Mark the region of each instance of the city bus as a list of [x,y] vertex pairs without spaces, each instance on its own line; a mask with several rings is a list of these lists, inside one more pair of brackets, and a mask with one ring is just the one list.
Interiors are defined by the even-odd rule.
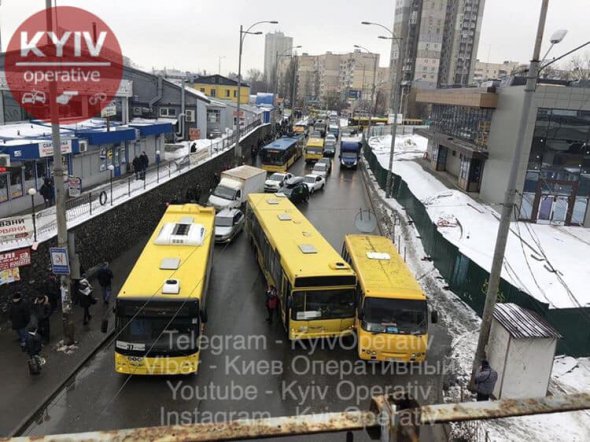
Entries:
[[261,168],[270,172],[285,172],[302,156],[302,150],[303,136],[296,136],[294,137],[282,137],[263,147],[260,152],[261,158]]
[[356,277],[350,265],[342,260],[341,256],[287,198],[266,194],[250,194],[248,200],[246,230],[254,247],[258,262],[268,284],[276,287],[279,296],[280,314],[290,340],[347,336],[352,335],[355,318],[355,293]]
[[[345,235],[342,257],[351,265],[357,276],[357,314],[355,322],[358,356],[363,360],[410,362],[423,362],[426,357],[428,342],[428,329],[429,321],[427,298],[420,286],[389,238],[381,236],[357,234]],[[437,322],[437,311],[432,311],[429,319],[432,323]]]
[[304,153],[304,158],[306,163],[319,160],[319,159],[323,158],[324,142],[324,138],[309,138],[306,145]]
[[116,320],[115,369],[118,373],[134,375],[169,375],[197,373],[199,361],[199,337],[206,319],[206,299],[211,270],[214,239],[214,223],[215,213],[213,208],[205,208],[195,204],[170,204],[167,209],[117,296],[115,312]]

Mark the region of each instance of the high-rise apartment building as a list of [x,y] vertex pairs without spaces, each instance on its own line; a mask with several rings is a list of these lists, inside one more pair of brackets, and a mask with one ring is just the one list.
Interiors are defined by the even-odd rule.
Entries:
[[[394,34],[404,39],[403,70],[402,81],[411,81],[414,87],[423,88],[433,88],[450,85],[466,85],[472,83],[475,66],[485,0],[399,0],[396,5],[394,24]],[[393,54],[394,63],[397,63],[398,51],[394,48]]]
[[267,84],[272,86],[275,79],[275,72],[277,60],[277,56],[286,55],[291,55],[291,50],[293,47],[293,38],[286,36],[283,32],[278,31],[273,33],[266,33],[265,38],[264,73]]

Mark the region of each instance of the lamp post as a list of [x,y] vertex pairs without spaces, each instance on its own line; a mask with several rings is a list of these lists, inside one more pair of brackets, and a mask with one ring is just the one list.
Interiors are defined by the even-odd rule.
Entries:
[[386,30],[391,36],[380,36],[377,38],[391,40],[391,57],[393,54],[394,44],[397,46],[398,56],[395,75],[393,73],[393,69],[392,56],[390,59],[391,81],[392,85],[391,96],[391,104],[393,115],[391,130],[392,139],[390,149],[389,168],[388,166],[385,194],[387,198],[391,197],[392,189],[392,173],[396,134],[397,130],[397,115],[399,110],[400,92],[400,87],[402,72],[402,67],[403,39],[395,36],[393,31],[385,26],[377,23],[363,21],[361,24],[366,25],[371,25],[380,27]]
[[242,24],[240,25],[239,46],[238,73],[237,100],[237,112],[236,137],[235,158],[236,164],[240,161],[242,156],[240,142],[240,116],[241,108],[240,110],[241,92],[241,66],[244,37],[249,34],[256,35],[261,35],[262,31],[250,32],[253,27],[259,24],[267,23],[272,24],[278,24],[278,21],[272,20],[274,21],[260,21],[253,24],[247,29],[244,32]]
[[113,177],[114,165],[111,164],[107,167],[110,173],[110,204],[112,207],[113,203]]
[[[364,50],[368,53],[374,55],[373,78],[372,90],[371,95],[371,105],[369,115],[369,119],[367,133],[367,140],[370,136],[371,124],[374,112],[375,106],[376,81],[377,65],[377,55],[372,52],[366,48],[360,45],[354,45],[354,47],[359,49]],[[364,82],[363,87],[364,89]]]
[[156,150],[155,155],[156,155],[155,160],[156,158],[157,174],[157,183],[159,183],[159,178],[160,160],[161,160],[160,155],[161,154],[160,150]]
[[27,192],[31,197],[32,211],[33,230],[34,236],[34,242],[37,242],[36,221],[35,205],[34,198],[38,191],[34,188],[29,188]]
[[[540,52],[548,7],[548,0],[543,0],[541,8],[533,54],[529,67],[520,117],[519,129],[517,133],[517,137],[501,214],[486,296],[479,337],[472,369],[471,388],[474,384],[474,376],[481,362],[484,358],[490,332],[493,314],[495,307],[501,274],[515,201],[517,191],[516,184],[524,149],[524,136],[529,119],[531,106],[540,70],[571,52],[560,57],[542,66],[540,60]],[[565,32],[559,30],[551,38],[551,47],[560,42],[565,37]]]

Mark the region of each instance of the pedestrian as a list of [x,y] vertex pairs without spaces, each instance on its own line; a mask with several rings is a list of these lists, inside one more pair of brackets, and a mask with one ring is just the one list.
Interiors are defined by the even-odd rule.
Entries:
[[142,169],[142,162],[138,156],[136,154],[132,162],[133,168],[135,174],[135,178],[139,180],[140,176]]
[[475,378],[475,384],[477,396],[477,401],[487,401],[493,392],[497,379],[498,375],[496,371],[492,369],[487,360],[482,360],[480,368],[476,373]]
[[22,296],[21,292],[16,292],[13,296],[12,303],[9,309],[9,318],[13,329],[17,333],[20,345],[22,350],[25,351],[27,335],[27,331],[26,329],[31,319],[30,315],[29,306]]
[[195,202],[198,204],[200,200],[202,191],[201,192],[201,188],[200,184],[197,183],[194,190],[195,196]]
[[147,169],[149,165],[149,159],[145,151],[143,151],[140,157],[141,162],[142,178],[143,179],[145,180],[146,174]]
[[59,305],[61,294],[60,288],[60,284],[56,276],[52,273],[50,273],[46,284],[45,291],[50,303],[51,307],[52,313],[57,310]]
[[83,324],[86,325],[93,318],[90,314],[90,306],[96,303],[92,293],[93,289],[91,285],[86,278],[86,275],[82,275],[82,278],[79,282],[79,294],[80,296],[79,301],[80,305],[84,310],[83,320]]
[[38,294],[33,303],[32,312],[37,326],[37,330],[44,344],[48,344],[50,339],[50,318],[52,311],[48,296],[41,293]]
[[45,205],[46,209],[52,205],[53,198],[53,194],[54,190],[50,180],[46,177],[43,184],[40,189],[40,192],[44,200]]
[[277,294],[276,289],[273,285],[270,285],[266,292],[266,306],[268,314],[266,321],[270,324],[272,324],[273,317],[278,307],[278,298]]
[[[81,275],[85,275],[85,270],[83,266],[79,263],[78,271],[75,277],[72,275],[72,303],[77,306],[80,302],[80,288],[79,284],[82,277]],[[60,294],[61,296],[61,289]]]
[[26,341],[25,350],[31,359],[35,359],[39,367],[43,366],[46,361],[40,355],[43,346],[41,337],[38,333],[38,328],[33,324],[27,328],[26,333],[27,340]]
[[113,273],[109,266],[109,263],[105,261],[98,271],[97,274],[97,279],[102,289],[103,294],[103,298],[104,304],[108,304],[111,296],[112,292],[111,284],[114,277]]

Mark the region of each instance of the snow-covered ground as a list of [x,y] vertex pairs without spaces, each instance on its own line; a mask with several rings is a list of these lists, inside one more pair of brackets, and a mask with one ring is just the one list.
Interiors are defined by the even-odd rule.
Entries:
[[[503,277],[547,303],[545,296],[549,292],[552,307],[570,306],[573,302],[564,290],[558,290],[561,285],[553,272],[549,272],[545,266],[554,266],[579,300],[590,303],[590,295],[581,292],[583,282],[590,280],[588,271],[581,258],[577,263],[575,257],[586,256],[590,250],[590,235],[587,229],[545,226],[514,222],[507,255],[508,266],[504,268]],[[428,141],[420,136],[396,136],[393,171],[402,176],[414,194],[426,204],[428,213],[443,235],[459,247],[464,254],[489,270],[499,216],[489,207],[478,203],[460,191],[450,190],[413,160],[423,157]],[[438,273],[429,262],[419,259],[425,255],[416,231],[401,237],[411,251],[408,262],[415,274],[422,275],[421,283],[426,286],[436,285],[438,296],[430,298],[441,315],[445,326],[453,337],[451,359],[455,365],[455,378],[445,394],[445,401],[450,402],[468,401],[471,395],[466,388],[477,343],[480,321],[475,312],[456,295],[442,287],[446,284],[437,278]],[[562,441],[590,441],[590,411],[574,412],[480,421],[475,424],[454,425],[452,437],[474,439],[476,433],[492,441]],[[590,358],[574,358],[567,356],[556,356],[549,391],[556,395],[590,391]],[[369,142],[383,167],[388,167],[391,136],[372,137]],[[406,216],[398,202],[387,198],[387,203],[399,218]],[[378,188],[377,193],[384,199],[384,192]],[[562,256],[565,246],[569,256]],[[537,290],[533,294],[526,284]],[[522,247],[517,235],[524,239]]]
[[[590,266],[579,257],[590,255],[590,229],[513,222],[507,246],[505,264],[502,274],[504,279],[552,308],[576,308],[582,306],[590,306],[590,291],[586,289],[590,276]],[[438,225],[439,231],[465,255],[486,270],[490,271],[500,215],[491,207],[479,203],[461,191],[448,188],[413,160],[422,157],[427,147],[427,140],[423,137],[415,135],[396,137],[394,172],[402,177],[414,195],[424,203],[431,219]],[[383,167],[388,168],[391,135],[370,138],[370,144]]]

